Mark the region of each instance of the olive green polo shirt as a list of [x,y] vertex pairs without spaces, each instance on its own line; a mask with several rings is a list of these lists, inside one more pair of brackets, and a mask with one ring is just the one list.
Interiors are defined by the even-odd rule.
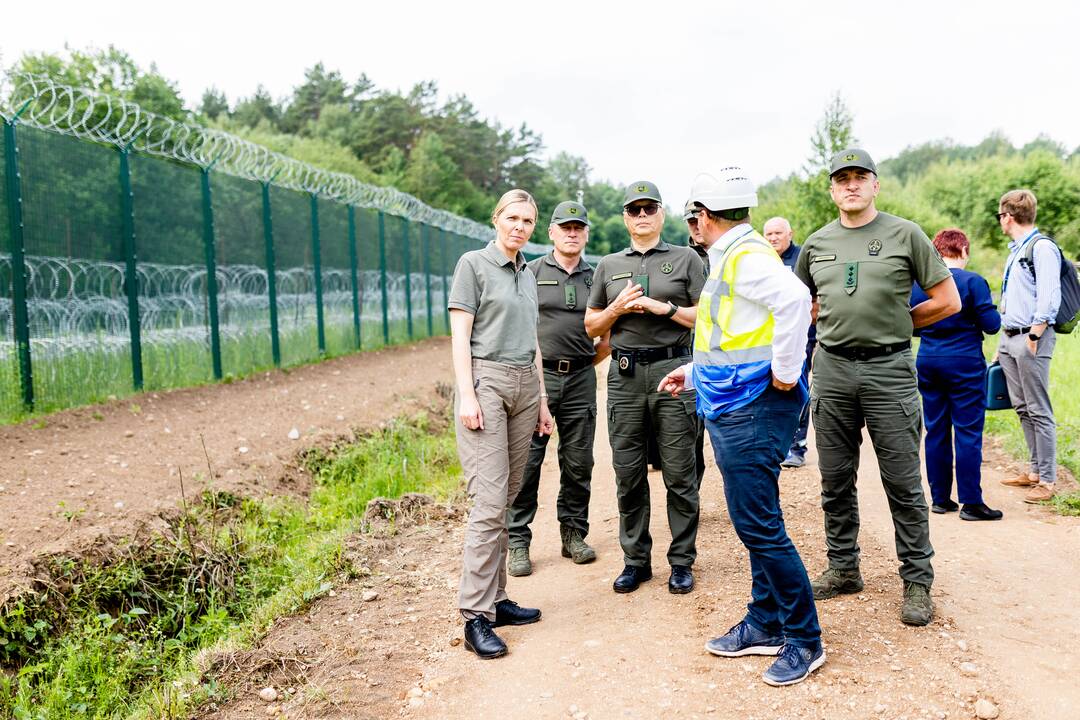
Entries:
[[526,365],[534,362],[537,337],[538,308],[535,280],[520,251],[514,261],[509,260],[491,241],[485,248],[467,252],[460,257],[456,266],[448,299],[448,308],[466,311],[474,316],[471,338],[471,353],[473,358],[517,365]]
[[[704,264],[691,248],[670,245],[662,240],[654,247],[642,254],[632,247],[603,257],[595,270],[589,308],[605,309],[626,286],[628,280],[636,284],[641,277],[648,277],[648,296],[662,302],[672,302],[681,307],[696,305],[705,281]],[[648,313],[630,313],[619,317],[611,328],[611,345],[623,349],[635,349],[690,345],[691,329],[686,328],[669,318]]]
[[536,290],[539,306],[539,340],[542,356],[547,360],[593,358],[596,353],[593,341],[585,331],[584,317],[593,281],[594,269],[582,256],[575,270],[568,274],[556,260],[552,251],[546,255],[532,260],[528,265],[536,279]]
[[877,346],[910,341],[913,329],[909,301],[912,285],[917,282],[925,291],[952,276],[929,239],[917,224],[880,211],[873,221],[859,228],[844,228],[837,219],[807,237],[794,270],[819,302],[816,338],[826,346]]

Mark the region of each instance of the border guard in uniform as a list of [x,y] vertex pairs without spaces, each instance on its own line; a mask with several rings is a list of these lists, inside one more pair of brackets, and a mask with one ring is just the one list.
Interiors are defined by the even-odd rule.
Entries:
[[676,398],[654,392],[660,379],[690,355],[690,337],[696,314],[695,306],[704,283],[703,263],[691,248],[669,245],[660,238],[665,216],[659,191],[653,182],[639,181],[628,185],[624,197],[624,222],[632,239],[628,249],[605,256],[598,264],[584,324],[590,336],[599,337],[610,331],[613,358],[608,375],[608,424],[620,514],[620,537],[625,567],[612,586],[617,593],[634,592],[642,582],[651,578],[650,494],[647,475],[645,426],[657,436],[667,497],[667,514],[673,540],[666,555],[671,568],[667,589],[673,593],[688,593],[694,588],[692,566],[696,558],[696,539],[699,517],[699,487],[693,455],[698,423],[693,393]]
[[[880,189],[875,164],[864,149],[851,148],[834,155],[830,170],[830,192],[840,217],[808,236],[796,264],[795,274],[806,284],[819,309],[817,328],[820,351],[816,356],[811,404],[822,487],[828,569],[812,583],[817,600],[860,591],[865,587],[859,568],[859,514],[856,485],[863,425],[867,428],[877,456],[881,480],[888,498],[904,590],[900,620],[907,625],[926,626],[934,616],[930,590],[934,577],[927,505],[923,492],[919,451],[922,421],[915,365],[909,345],[914,328],[926,326],[960,311],[961,302],[953,277],[926,234],[914,222],[876,210],[875,199]],[[930,298],[912,308],[908,303],[913,282],[918,284]]]
[[[554,209],[547,233],[554,244],[553,251],[528,263],[536,279],[539,308],[539,343],[542,354],[548,405],[555,419],[559,434],[558,451],[560,478],[557,508],[563,557],[571,558],[576,565],[596,560],[596,552],[584,541],[589,529],[588,508],[590,499],[596,414],[596,374],[593,367],[611,354],[606,335],[597,346],[585,331],[584,316],[595,272],[583,256],[589,234],[589,222],[586,208],[578,202],[564,201]],[[509,535],[508,573],[513,576],[529,575],[533,570],[529,550],[533,534],[529,526],[535,517],[538,505],[537,498],[541,469],[550,435],[534,434],[520,491],[507,512]]]

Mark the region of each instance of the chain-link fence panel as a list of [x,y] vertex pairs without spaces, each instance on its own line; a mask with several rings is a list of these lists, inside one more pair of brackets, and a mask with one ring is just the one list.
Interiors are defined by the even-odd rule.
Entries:
[[222,174],[211,174],[215,236],[219,326],[223,370],[226,374],[241,375],[273,366],[271,342],[267,264],[264,230],[261,186],[253,182]]
[[8,213],[9,191],[6,178],[7,158],[5,151],[5,143],[0,143],[0,420],[17,417],[24,411],[21,392],[18,355],[16,346],[13,305],[13,271],[12,266],[10,217]]
[[[131,156],[131,167],[134,214],[135,242],[138,253],[138,297],[145,389],[180,387],[213,380],[209,315],[208,278],[204,237],[204,210],[201,170],[148,156]],[[218,285],[226,284],[219,274]]]
[[132,392],[131,350],[124,278],[125,272],[117,150],[20,126],[18,135],[24,229],[27,299],[35,408],[46,411]]
[[354,330],[352,275],[349,245],[349,231],[348,208],[344,205],[331,201],[319,200],[319,211],[322,289],[326,350],[328,355],[340,355],[356,350],[356,340]]
[[278,320],[283,365],[288,366],[317,359],[319,355],[317,324],[317,312],[312,244],[311,201],[309,195],[273,186],[271,193],[276,264]]
[[411,279],[406,271],[406,221],[402,218],[385,213],[385,242],[386,276],[389,330],[389,342],[393,344],[408,341],[411,322],[409,314],[411,299],[406,292]]
[[382,273],[380,263],[379,214],[376,210],[358,208],[355,212],[357,234],[359,297],[361,324],[361,348],[381,347],[384,343],[383,328]]

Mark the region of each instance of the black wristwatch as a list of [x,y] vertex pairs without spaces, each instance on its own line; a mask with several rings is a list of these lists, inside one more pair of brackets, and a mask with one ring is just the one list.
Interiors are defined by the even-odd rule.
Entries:
[[1041,337],[1041,335],[1029,332],[1028,337],[1029,340],[1034,342],[1038,342]]
[[680,307],[670,301],[669,302],[670,309],[666,316],[668,318],[672,318],[677,312]]

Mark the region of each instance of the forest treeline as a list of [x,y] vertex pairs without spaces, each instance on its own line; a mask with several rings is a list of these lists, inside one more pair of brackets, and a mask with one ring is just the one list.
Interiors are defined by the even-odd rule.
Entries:
[[[50,75],[57,81],[120,95],[157,114],[220,128],[290,156],[330,170],[351,174],[363,182],[398,188],[433,206],[485,223],[498,196],[512,186],[528,188],[543,209],[534,241],[546,242],[546,209],[582,192],[593,222],[589,250],[598,255],[627,246],[621,214],[622,184],[638,178],[595,179],[586,159],[562,151],[546,157],[541,133],[527,126],[505,127],[495,119],[484,118],[465,95],[441,96],[435,81],[419,82],[407,91],[380,89],[365,73],[352,80],[320,63],[306,70],[303,81],[287,97],[275,98],[260,84],[249,96],[230,98],[215,88],[206,89],[197,108],[187,107],[176,83],[162,76],[155,67],[140,69],[121,49],[28,54],[10,70]],[[1039,197],[1039,228],[1054,235],[1072,257],[1080,253],[1080,153],[1042,136],[1020,148],[996,132],[972,147],[941,139],[912,145],[893,158],[878,158],[882,188],[878,207],[916,221],[931,235],[944,226],[959,226],[996,258],[1005,244],[994,216],[1000,194],[1013,187],[1030,187]],[[755,213],[755,225],[776,214],[790,218],[797,241],[836,216],[828,194],[827,159],[833,151],[858,141],[854,119],[839,95],[832,97],[810,139],[810,158],[788,177],[772,179],[760,188],[761,206]],[[680,207],[669,207],[664,239],[685,244]]]

